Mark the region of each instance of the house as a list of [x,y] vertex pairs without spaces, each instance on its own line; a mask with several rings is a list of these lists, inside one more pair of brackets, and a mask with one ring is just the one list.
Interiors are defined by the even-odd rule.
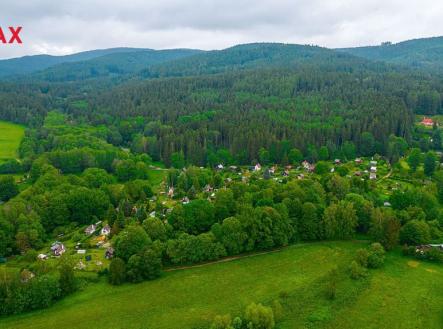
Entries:
[[108,224],[106,225],[102,228],[100,233],[102,234],[100,235],[104,235],[106,236],[110,234],[111,232],[111,228]]
[[362,163],[362,159],[360,158],[356,158],[355,161],[356,164],[361,164]]
[[377,176],[376,175],[375,173],[370,173],[369,179],[371,180],[375,180]]
[[204,188],[204,192],[208,193],[213,191],[213,189],[208,183]]
[[288,171],[287,169],[283,171],[282,174],[283,177],[288,177],[289,175],[289,169]]
[[377,172],[377,167],[373,166],[370,167],[370,172],[375,173]]
[[85,232],[86,235],[91,235],[95,232],[97,228],[95,224],[92,224],[90,225],[86,228],[84,232]]
[[77,254],[85,254],[86,252],[86,250],[84,249],[79,249],[78,251],[77,249]]
[[172,198],[174,195],[174,187],[170,187],[168,191],[168,197]]
[[261,166],[258,162],[254,167],[254,171],[260,171],[261,170]]
[[223,164],[218,164],[216,167],[216,169],[221,170],[225,169],[224,168]]
[[336,159],[335,158],[334,163],[337,165],[341,164],[341,160],[340,159]]
[[190,201],[191,200],[187,197],[185,197],[182,199],[182,203],[184,204],[188,204]]
[[107,249],[105,253],[105,258],[107,259],[111,259],[113,257],[114,253],[114,249],[111,247],[107,248]]
[[149,215],[149,217],[154,218],[155,218],[156,214],[156,211],[152,211]]
[[230,170],[235,172],[236,170],[237,172],[238,167],[236,166],[230,166],[230,168],[229,166]]
[[302,163],[303,168],[307,170],[309,169],[310,165],[311,164],[307,161],[305,159]]
[[304,179],[304,175],[302,174],[300,174],[296,177],[301,180],[302,179]]
[[48,258],[49,257],[45,254],[40,254],[36,257],[40,260],[47,260]]
[[275,170],[276,170],[275,166],[273,166],[269,168],[268,171],[270,175],[274,175],[275,174]]
[[56,256],[61,256],[66,250],[64,245],[60,242],[57,241],[53,243],[51,247],[51,250],[55,257]]
[[354,175],[359,177],[363,174],[359,171],[357,171],[357,173],[356,171]]
[[419,123],[422,125],[427,126],[431,126],[431,128],[434,124],[434,121],[430,118],[423,117],[423,120]]
[[370,162],[370,166],[376,166],[377,165],[377,161],[373,160],[371,161]]
[[335,171],[335,168],[331,168],[330,171],[332,173],[336,172]]
[[315,165],[310,164],[309,162],[305,160],[305,161],[302,162],[302,164],[303,168],[310,172],[313,172],[315,169]]
[[386,207],[391,207],[391,203],[387,201],[385,201],[383,205]]

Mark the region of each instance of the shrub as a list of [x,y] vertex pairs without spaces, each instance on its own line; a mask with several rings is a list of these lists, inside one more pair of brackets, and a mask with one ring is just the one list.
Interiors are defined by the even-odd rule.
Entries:
[[366,276],[367,273],[366,272],[365,268],[356,261],[352,261],[349,268],[350,273],[350,277],[355,280],[357,280]]
[[358,249],[356,253],[355,260],[358,264],[359,265],[363,267],[367,267],[368,265],[369,251],[366,249],[360,248],[362,249]]
[[431,234],[429,226],[425,221],[411,220],[402,227],[400,231],[400,241],[403,243],[413,245],[417,245],[429,243],[431,239]]
[[380,243],[372,243],[369,250],[368,264],[368,268],[377,268],[381,267],[384,263],[385,257],[385,251],[383,247]]
[[327,280],[326,289],[325,294],[326,292],[326,298],[330,299],[331,300],[335,299],[337,291],[338,271],[335,267],[334,269],[330,270],[327,276]]
[[272,308],[263,306],[262,304],[258,304],[252,303],[246,309],[244,318],[248,329],[272,329],[275,327],[275,323],[274,316]]
[[210,329],[230,329],[232,328],[231,323],[232,323],[231,318],[232,317],[228,314],[226,315],[217,315],[214,319],[213,323],[211,324]]
[[124,283],[126,279],[126,266],[124,262],[121,258],[114,258],[111,262],[109,269],[109,282],[114,285],[119,285]]

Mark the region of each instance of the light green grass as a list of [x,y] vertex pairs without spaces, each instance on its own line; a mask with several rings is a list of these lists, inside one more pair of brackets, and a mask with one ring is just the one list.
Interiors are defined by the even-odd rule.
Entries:
[[0,121],[0,161],[18,157],[17,156],[17,151],[21,141],[24,135],[24,127],[19,125],[14,124],[2,121]]
[[[103,282],[91,285],[85,290],[69,297],[48,309],[0,320],[0,328],[19,329],[84,328],[128,328],[171,329],[206,328],[216,314],[240,314],[246,305],[252,302],[269,303],[278,297],[283,290],[288,296],[282,300],[285,314],[276,327],[280,329],[311,328],[443,328],[443,270],[442,266],[419,262],[408,265],[409,259],[397,253],[389,253],[384,269],[372,270],[367,280],[355,281],[349,279],[345,270],[357,249],[365,245],[361,242],[325,242],[289,247],[279,252],[191,269],[169,272],[157,280],[136,285],[113,287]],[[332,301],[325,298],[324,289],[328,271],[337,266],[341,272],[337,288],[337,298]]]

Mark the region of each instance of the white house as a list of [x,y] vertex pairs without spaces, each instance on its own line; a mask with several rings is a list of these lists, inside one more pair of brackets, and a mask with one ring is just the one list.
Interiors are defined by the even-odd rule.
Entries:
[[111,228],[108,224],[104,226],[101,230],[101,235],[105,235],[106,236],[110,234],[111,232]]
[[84,232],[85,232],[86,235],[91,235],[95,232],[97,228],[95,224],[92,224],[90,225],[86,228]]

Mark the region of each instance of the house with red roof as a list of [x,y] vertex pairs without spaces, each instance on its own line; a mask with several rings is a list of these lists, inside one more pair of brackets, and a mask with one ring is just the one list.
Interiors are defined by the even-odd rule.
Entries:
[[422,121],[420,123],[425,126],[432,126],[434,125],[434,121],[430,118],[428,118],[424,117]]

